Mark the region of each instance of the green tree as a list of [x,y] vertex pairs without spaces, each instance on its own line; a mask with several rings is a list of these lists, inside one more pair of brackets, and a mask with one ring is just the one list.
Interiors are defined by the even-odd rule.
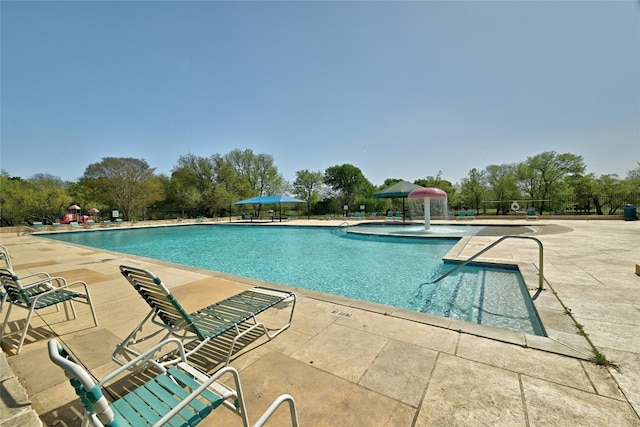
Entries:
[[37,174],[25,180],[18,177],[11,177],[3,170],[0,174],[0,214],[3,226],[18,225],[35,221],[51,222],[56,217],[65,211],[71,202],[66,190],[67,183],[55,176],[48,174]]
[[32,215],[40,221],[50,220],[66,210],[71,202],[71,198],[65,191],[65,183],[61,178],[48,174],[36,174],[27,180],[28,187],[26,193],[25,206]]
[[0,173],[0,224],[3,226],[11,226],[23,224],[27,211],[25,207],[28,188],[28,183],[20,177],[11,177],[4,169]]
[[324,179],[324,183],[330,187],[332,194],[338,200],[347,205],[358,204],[365,204],[368,199],[372,197],[374,187],[364,176],[360,169],[350,164],[329,167],[325,170]]
[[528,195],[533,205],[541,215],[546,210],[549,203],[553,198],[559,196],[562,192],[566,177],[573,174],[578,175],[584,175],[585,167],[582,156],[575,155],[570,153],[559,154],[554,151],[542,153],[532,157],[528,157],[525,162],[519,163],[516,167],[516,173],[521,190]]
[[438,188],[446,192],[448,200],[455,200],[457,190],[453,184],[449,181],[442,178],[442,171],[438,171],[438,173],[435,177],[431,176],[427,176],[426,178],[414,181],[414,184],[429,188]]
[[[267,154],[256,154],[250,149],[241,150],[237,149],[228,153],[224,157],[234,172],[237,179],[233,187],[234,188],[238,198],[247,198],[258,196],[272,195],[283,193],[288,184],[279,173],[272,156]],[[258,205],[258,214],[259,216],[262,205]]]
[[194,214],[205,214],[210,215],[228,208],[234,197],[232,188],[237,187],[238,177],[227,159],[217,154],[207,157],[203,157],[189,154],[180,157],[176,165],[172,170],[170,191],[171,199],[178,208],[188,210]]
[[637,167],[627,172],[627,176],[625,180],[629,183],[631,188],[635,188],[636,191],[640,191],[640,161],[638,162],[637,163]]
[[461,179],[460,190],[460,198],[464,207],[475,210],[477,214],[479,214],[482,201],[485,200],[488,193],[488,189],[485,185],[486,180],[485,177],[485,172],[473,168],[468,174],[468,176]]
[[518,188],[514,165],[502,164],[504,165],[491,165],[487,166],[484,172],[485,181],[489,192],[489,197],[492,203],[495,203],[496,214],[508,214],[510,210],[512,202],[520,198],[520,193]]
[[81,180],[82,184],[92,189],[99,199],[109,206],[118,208],[123,214],[125,220],[129,220],[133,211],[137,210],[141,211],[153,203],[164,198],[162,183],[154,174],[155,168],[151,168],[144,160],[132,158],[125,158],[105,157],[101,162],[92,164],[87,167]]
[[[89,209],[96,208],[100,210],[104,215],[109,211],[110,205],[101,200],[101,196],[93,187],[85,185],[85,181],[81,180],[77,182],[67,182],[65,187],[66,191],[72,202],[82,207],[85,212]],[[60,211],[64,213],[69,205],[70,204],[66,202],[64,209]]]
[[322,193],[324,176],[321,171],[313,172],[305,169],[303,170],[296,171],[296,178],[293,185],[295,196],[307,202],[307,217],[310,218],[311,212],[311,204],[319,201]]
[[442,178],[442,171],[438,171],[438,173],[435,177],[433,176],[428,176],[425,178],[414,181],[414,184],[429,188],[438,188],[446,192],[449,197],[453,197],[456,190],[453,184],[449,181]]
[[[595,177],[591,174],[587,175],[575,174],[565,176],[563,185],[558,187],[559,190],[555,192],[553,199],[558,199],[557,195],[562,193],[569,195],[574,202],[576,211],[579,211],[589,213],[594,206],[599,214],[602,214],[602,208],[598,195],[594,195],[594,189],[596,185]],[[592,207],[592,199],[596,203]],[[558,211],[557,205],[554,210]]]
[[227,154],[225,157],[240,178],[245,184],[240,189],[244,194],[240,193],[241,197],[248,197],[279,194],[283,192],[286,184],[284,179],[279,173],[272,156],[267,154],[256,154],[250,149],[241,150],[237,149]]
[[608,175],[602,175],[597,179],[594,180],[592,188],[593,199],[597,214],[602,215],[614,215],[618,210],[622,210],[624,206],[625,186],[623,180],[619,179],[618,174],[612,174]]

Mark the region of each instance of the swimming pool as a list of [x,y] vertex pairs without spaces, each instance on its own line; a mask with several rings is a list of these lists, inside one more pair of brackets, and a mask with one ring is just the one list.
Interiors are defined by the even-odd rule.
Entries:
[[518,270],[504,268],[466,267],[437,284],[428,283],[447,269],[441,258],[458,242],[458,237],[433,239],[346,233],[343,228],[298,226],[260,226],[221,224],[196,224],[198,225],[118,229],[45,234],[41,236],[72,243],[243,276],[417,311],[544,336],[544,331]]

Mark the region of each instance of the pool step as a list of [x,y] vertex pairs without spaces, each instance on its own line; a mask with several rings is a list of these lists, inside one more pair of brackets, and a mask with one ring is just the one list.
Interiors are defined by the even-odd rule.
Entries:
[[[444,317],[513,330],[523,328],[522,332],[544,335],[543,330],[531,303],[526,289],[517,276],[508,271],[496,271],[484,269],[470,270],[463,269],[435,284],[425,284],[422,290],[422,303],[420,311]],[[524,304],[513,303],[524,300]]]

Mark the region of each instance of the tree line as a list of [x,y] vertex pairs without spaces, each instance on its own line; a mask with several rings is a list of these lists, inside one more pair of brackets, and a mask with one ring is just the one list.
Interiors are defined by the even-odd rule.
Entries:
[[[248,207],[236,206],[234,202],[251,197],[287,193],[305,201],[302,206],[287,206],[288,209],[300,209],[300,214],[308,217],[320,215],[340,215],[358,211],[364,206],[367,212],[382,212],[401,209],[402,199],[380,199],[372,196],[376,192],[402,180],[388,177],[380,187],[374,186],[356,165],[346,164],[332,166],[323,171],[297,170],[293,181],[286,180],[279,171],[271,154],[255,154],[251,149],[237,149],[227,153],[208,156],[184,155],[179,158],[169,175],[157,173],[144,159],[108,157],[87,166],[82,177],[77,182],[69,182],[45,173],[26,178],[11,176],[3,169],[0,174],[0,221],[2,226],[30,224],[34,221],[52,222],[64,215],[72,203],[87,209],[94,206],[107,218],[113,210],[118,210],[124,219],[164,219],[180,217],[222,217],[237,214]],[[417,185],[440,188],[447,192],[449,209],[473,209],[477,214],[508,215],[514,201],[527,208],[535,208],[538,213],[586,213],[600,215],[619,215],[627,203],[637,204],[640,199],[640,163],[623,178],[615,174],[596,176],[587,173],[583,158],[579,155],[550,151],[526,158],[523,162],[487,166],[483,169],[473,169],[457,183],[441,179],[442,173],[413,181]],[[255,206],[258,215],[263,207]]]

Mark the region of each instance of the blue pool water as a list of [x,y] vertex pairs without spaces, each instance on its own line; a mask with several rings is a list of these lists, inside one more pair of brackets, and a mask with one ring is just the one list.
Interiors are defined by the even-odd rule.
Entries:
[[323,227],[220,225],[199,224],[188,226],[118,229],[46,234],[48,238],[97,248],[146,257],[288,285],[473,322],[540,335],[544,332],[519,272],[511,269],[467,267],[436,284],[428,284],[449,268],[441,259],[457,243],[458,237],[431,239],[345,233],[341,228]]

